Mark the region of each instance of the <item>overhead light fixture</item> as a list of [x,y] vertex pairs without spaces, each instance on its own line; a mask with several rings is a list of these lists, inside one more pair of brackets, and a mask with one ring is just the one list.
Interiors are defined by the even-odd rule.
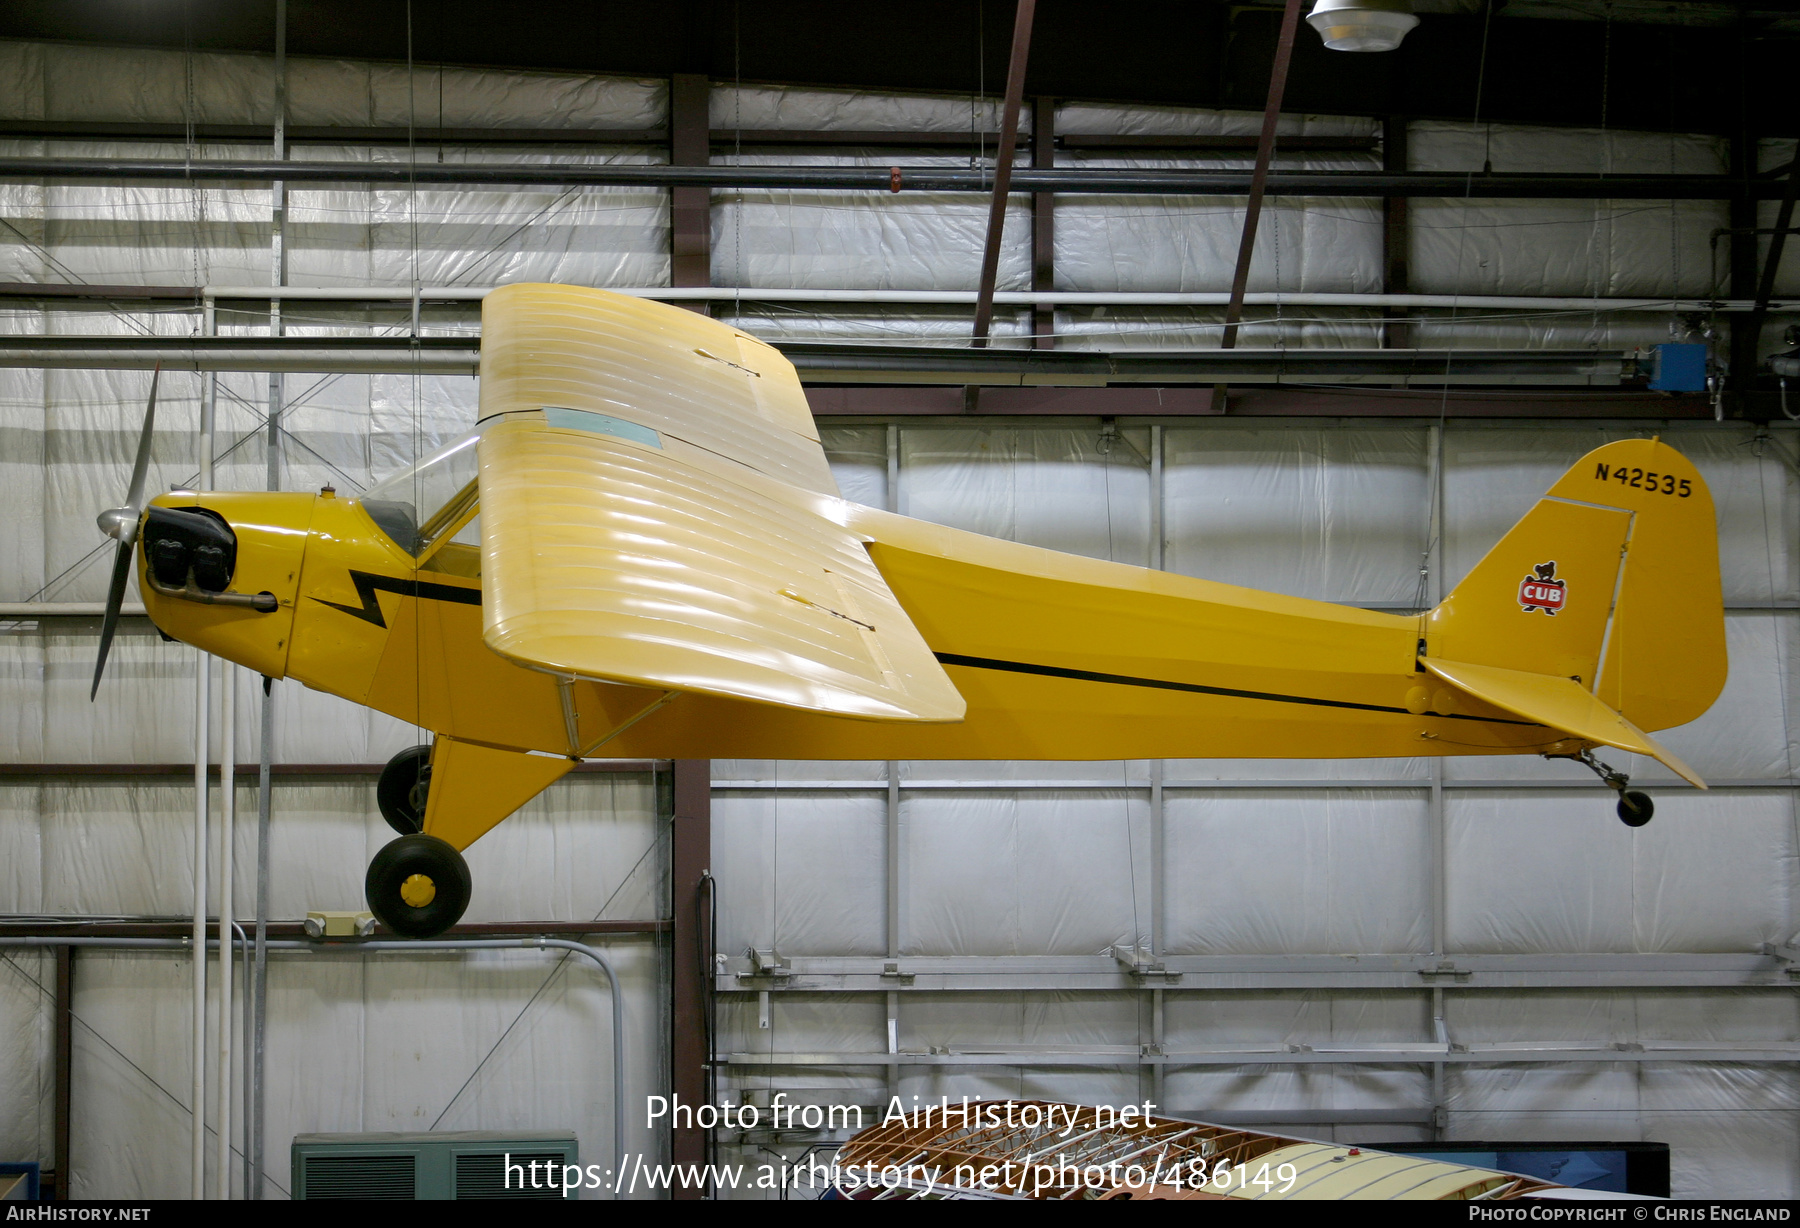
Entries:
[[1409,0],[1317,0],[1307,20],[1319,33],[1328,49],[1355,52],[1385,52],[1397,48],[1406,34],[1420,23]]

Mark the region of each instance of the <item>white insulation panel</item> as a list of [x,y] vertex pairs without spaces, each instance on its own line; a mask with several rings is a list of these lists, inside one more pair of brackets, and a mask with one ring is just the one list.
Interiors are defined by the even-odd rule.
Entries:
[[[1421,954],[1431,950],[1431,760],[1207,759],[1162,763],[715,763],[714,855],[722,953],[769,945],[792,956],[1089,956],[1154,936],[1152,773],[1163,771],[1163,950],[1172,955]],[[1168,570],[1325,600],[1403,604],[1439,597],[1576,456],[1637,429],[1263,423],[1168,427],[1159,520],[1153,513],[1149,429],[903,426],[895,435],[893,490],[885,428],[826,430],[838,478],[849,498],[1018,541]],[[1718,505],[1733,675],[1717,706],[1667,743],[1723,788],[1700,795],[1625,757],[1658,791],[1656,823],[1627,832],[1577,768],[1524,758],[1444,760],[1444,927],[1450,952],[1509,954],[1747,953],[1794,936],[1800,543],[1795,434],[1694,424],[1665,432],[1706,475]],[[270,966],[269,1194],[287,1189],[287,1139],[304,1130],[574,1128],[588,1163],[611,1151],[608,1000],[586,968],[526,952],[408,958],[277,955]],[[653,190],[303,187],[288,193],[288,278],[293,284],[488,284],[529,279],[638,287],[668,280],[667,197]],[[1624,1063],[1452,1065],[1445,1078],[1448,1138],[1653,1138],[1674,1147],[1677,1195],[1795,1196],[1800,1090],[1786,1065]],[[896,993],[893,1041],[905,1051],[989,1049],[995,1066],[738,1069],[720,1090],[879,1106],[888,1094],[1142,1100],[1156,1084],[1136,1059],[1156,1025],[1144,993]],[[1416,290],[1439,293],[1697,295],[1715,291],[1710,203],[1415,201],[1410,261]],[[0,600],[99,600],[107,570],[91,518],[124,490],[149,377],[138,372],[4,371],[0,385]],[[177,954],[94,952],[77,960],[74,1192],[87,1197],[180,1196],[186,1171],[189,968]],[[0,279],[26,281],[267,282],[270,195],[258,186],[0,184]],[[0,913],[182,914],[189,900],[192,793],[180,780],[13,780],[0,789]],[[713,196],[714,285],[972,289],[986,210],[974,197],[722,191]],[[13,763],[179,763],[192,753],[192,652],[129,625],[117,640],[100,704],[88,703],[92,624],[23,620],[0,627],[0,747]],[[473,849],[474,920],[646,917],[666,907],[661,829],[648,776],[581,776],[562,782]],[[401,67],[293,58],[291,124],[650,128],[666,123],[666,86],[651,80],[446,69],[409,84]],[[0,117],[266,124],[274,96],[266,57],[196,54],[190,104],[182,53],[0,42]],[[1457,1042],[1796,1043],[1800,1033],[1792,991],[1448,991],[1445,1022]],[[358,489],[469,426],[478,400],[471,378],[288,375],[282,486]],[[1071,290],[1224,290],[1242,217],[1238,201],[1069,196],[1056,201],[1057,286]],[[1163,1047],[1421,1043],[1433,1034],[1428,991],[1168,991],[1163,1000]],[[274,796],[272,912],[358,907],[365,860],[386,839],[367,782],[279,779]],[[1725,152],[1712,137],[1414,123],[1414,169],[1717,173]],[[1266,1064],[1168,1068],[1161,1102],[1180,1111],[1430,1113],[1431,1075],[1423,1066]],[[1271,200],[1255,250],[1250,288],[1276,292],[1379,290],[1382,218],[1371,201]],[[51,958],[10,950],[0,971],[0,1157],[51,1158]],[[728,995],[717,1018],[721,1052],[885,1054],[887,994]],[[715,128],[969,129],[997,119],[968,100],[719,85],[711,99]],[[277,763],[373,763],[420,739],[413,728],[286,684],[276,690]],[[1669,339],[1667,317],[1458,312],[1423,314],[1421,345],[1639,345]],[[963,308],[780,309],[748,301],[722,314],[766,338],[959,341],[968,327]],[[1057,312],[1063,345],[1174,348],[1217,345],[1218,310],[1085,308]],[[607,942],[626,985],[629,1103],[661,1086],[665,968],[649,941]],[[1378,345],[1379,312],[1288,305],[1248,312],[1247,345]],[[266,378],[220,377],[221,486],[261,488]],[[1069,133],[1253,133],[1251,115],[1063,102],[1056,125]],[[0,311],[6,334],[190,334],[198,316],[176,303],[161,311]],[[193,480],[199,380],[164,376],[152,486]],[[410,310],[289,305],[289,333],[404,334]],[[7,140],[5,154],[180,157],[179,144]],[[638,149],[446,149],[447,159],[625,161],[655,156]],[[727,161],[891,165],[893,152],[825,147],[810,153],[722,150]],[[1000,285],[1029,283],[1030,221],[1021,196],[1008,212]],[[898,933],[887,929],[886,782],[900,787]],[[1373,135],[1369,120],[1289,116],[1283,134]],[[256,747],[256,679],[237,671],[238,748]],[[1073,1048],[1119,1054],[1117,1066],[1032,1067],[1031,1057]],[[305,146],[295,156],[398,162],[405,149]],[[1293,168],[1372,168],[1372,153],[1283,158]],[[466,331],[468,313],[426,308],[426,332]],[[258,336],[266,318],[222,310],[220,332]],[[1420,1133],[1414,1126],[1338,1126],[1346,1140]],[[1003,307],[995,338],[1015,344],[1029,320]],[[632,1114],[627,1146],[654,1155],[661,1145]],[[263,146],[207,146],[201,157],[262,156]],[[1791,143],[1766,142],[1765,168],[1791,157]],[[1134,165],[1081,153],[1069,165]]]

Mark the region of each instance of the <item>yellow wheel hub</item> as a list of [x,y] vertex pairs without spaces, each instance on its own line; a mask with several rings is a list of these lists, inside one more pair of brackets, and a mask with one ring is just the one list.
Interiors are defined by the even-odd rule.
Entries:
[[414,873],[404,880],[400,887],[400,897],[409,907],[422,908],[428,905],[434,900],[436,893],[435,883],[428,875]]

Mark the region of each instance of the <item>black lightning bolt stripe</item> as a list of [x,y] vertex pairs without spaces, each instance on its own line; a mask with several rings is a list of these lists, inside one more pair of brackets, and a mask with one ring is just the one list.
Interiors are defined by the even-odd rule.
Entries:
[[[1265,701],[1416,716],[1406,708],[1219,687],[961,655],[940,652],[934,655],[942,664],[1042,676]],[[1439,718],[1538,727],[1538,722],[1458,714]]]
[[329,601],[315,597],[315,601],[385,629],[387,625],[379,605],[377,592],[388,592],[420,599],[475,605],[481,604],[481,590],[404,579],[350,569],[349,575],[363,604],[359,607]]

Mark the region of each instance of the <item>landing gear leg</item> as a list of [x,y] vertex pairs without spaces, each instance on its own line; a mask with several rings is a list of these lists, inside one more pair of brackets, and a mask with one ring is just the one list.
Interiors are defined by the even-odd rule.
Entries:
[[1654,802],[1645,792],[1629,789],[1629,777],[1597,759],[1591,751],[1584,750],[1575,754],[1546,756],[1548,758],[1567,758],[1582,764],[1591,770],[1618,795],[1616,811],[1621,821],[1631,828],[1642,827],[1650,821],[1654,813]]

